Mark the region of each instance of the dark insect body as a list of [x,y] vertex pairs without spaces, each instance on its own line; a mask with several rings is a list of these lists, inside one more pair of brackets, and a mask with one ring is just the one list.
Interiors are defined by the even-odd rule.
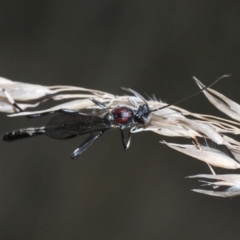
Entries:
[[[71,158],[74,159],[82,153],[98,139],[106,130],[111,129],[120,128],[123,145],[126,150],[129,147],[131,138],[131,130],[145,126],[149,121],[152,112],[160,110],[179,103],[189,98],[194,96],[213,85],[225,76],[223,76],[210,85],[191,95],[173,104],[169,104],[157,109],[150,109],[145,99],[136,92],[130,89],[124,89],[131,92],[137,97],[143,100],[143,104],[137,107],[131,108],[124,106],[120,106],[112,110],[106,109],[105,105],[94,99],[89,99],[101,108],[99,112],[87,114],[82,113],[67,109],[62,109],[54,111],[55,115],[45,126],[36,128],[26,128],[13,131],[5,134],[2,139],[6,141],[12,141],[44,134],[50,138],[59,139],[67,139],[90,133],[90,136],[82,142],[80,146],[71,154]],[[126,140],[122,129],[130,129]],[[45,113],[41,114],[37,114],[29,115],[30,118],[41,116],[50,113]],[[105,110],[104,115],[101,111]]]
[[[84,151],[95,141],[108,129],[120,128],[122,136],[123,145],[126,150],[130,144],[130,132],[126,141],[123,133],[123,129],[128,128],[136,127],[138,124],[142,124],[143,120],[142,119],[138,122],[139,118],[136,117],[137,110],[132,109],[125,106],[115,108],[111,111],[107,111],[103,117],[100,117],[98,113],[92,114],[86,114],[67,109],[63,109],[55,111],[55,115],[45,126],[36,128],[26,128],[17,130],[7,133],[3,136],[3,140],[8,141],[12,141],[16,140],[44,134],[50,138],[59,139],[66,139],[71,138],[90,133],[90,136],[72,153],[71,158],[75,158],[81,154]],[[94,103],[100,106],[105,108],[106,107],[94,99],[91,99]],[[36,117],[42,115],[31,115],[27,117]],[[97,134],[93,133],[97,132]]]

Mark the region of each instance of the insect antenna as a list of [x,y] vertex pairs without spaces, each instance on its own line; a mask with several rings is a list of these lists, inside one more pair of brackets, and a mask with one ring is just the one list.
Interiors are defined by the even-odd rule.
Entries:
[[153,112],[154,112],[168,107],[174,105],[176,105],[186,100],[195,96],[200,93],[216,84],[217,82],[224,78],[232,76],[230,75],[224,75],[220,77],[212,83],[210,85],[206,86],[197,92],[194,93],[182,99],[177,101],[174,103],[168,104],[162,107],[156,109],[150,110],[148,111]]

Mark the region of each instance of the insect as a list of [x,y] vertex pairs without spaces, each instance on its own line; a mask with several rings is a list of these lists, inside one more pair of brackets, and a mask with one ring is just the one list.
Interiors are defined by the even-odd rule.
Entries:
[[[15,130],[4,135],[2,139],[6,141],[12,141],[44,134],[50,138],[59,139],[66,139],[75,137],[86,134],[90,134],[71,155],[71,158],[74,159],[84,152],[89,147],[107,130],[116,128],[120,129],[124,148],[126,149],[130,146],[131,136],[131,130],[144,126],[150,121],[151,113],[179,103],[200,93],[205,89],[210,87],[219,81],[223,76],[215,81],[210,85],[203,88],[199,91],[172,104],[169,104],[157,109],[150,109],[146,100],[138,93],[130,89],[123,89],[133,93],[138,98],[142,99],[143,103],[137,107],[131,100],[133,108],[125,106],[119,106],[111,110],[107,109],[104,104],[92,98],[89,99],[95,104],[100,107],[100,110],[95,113],[83,113],[68,109],[62,109],[54,111],[55,116],[44,126],[34,128],[32,127]],[[129,134],[126,140],[123,131],[125,129],[129,129]],[[45,114],[34,114],[27,117],[37,117]]]
[[[138,110],[124,106],[120,106],[110,111],[106,109],[105,105],[94,99],[90,99],[97,105],[106,111],[104,112],[102,117],[102,111],[95,113],[82,113],[67,109],[62,109],[55,111],[55,116],[44,126],[35,128],[31,127],[17,130],[7,133],[3,136],[3,140],[8,141],[12,141],[16,140],[44,134],[50,138],[59,139],[66,139],[89,133],[91,135],[72,153],[71,158],[73,159],[80,155],[83,152],[105,132],[106,130],[114,128],[119,128],[121,131],[123,145],[126,150],[130,146],[130,137],[131,139],[130,131],[127,140],[125,140],[123,129],[127,128],[131,128],[140,124],[144,124],[149,114],[148,105],[146,104],[139,106]],[[28,117],[38,117],[35,115],[31,115]]]

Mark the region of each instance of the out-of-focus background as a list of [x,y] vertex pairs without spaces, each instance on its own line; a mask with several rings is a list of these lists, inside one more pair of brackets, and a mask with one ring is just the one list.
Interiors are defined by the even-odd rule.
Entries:
[[[198,90],[191,76],[195,76],[208,85],[221,75],[231,73],[232,77],[221,81],[214,88],[240,103],[239,91],[240,71],[240,1],[172,1],[140,0],[116,1],[112,0],[70,1],[48,1],[12,0],[0,2],[0,75],[13,80],[44,85],[72,85],[102,90],[116,94],[124,94],[120,87],[130,87],[142,94],[155,95],[165,101],[171,103]],[[200,186],[196,180],[183,179],[185,176],[211,172],[205,164],[169,149],[158,142],[163,139],[173,142],[179,140],[164,137],[150,132],[133,135],[131,147],[127,152],[123,149],[119,131],[108,131],[89,149],[74,161],[70,160],[70,154],[81,142],[85,137],[64,141],[53,140],[43,136],[12,143],[0,142],[0,240],[17,239],[31,240],[50,239],[64,240],[69,239],[153,240],[158,239],[237,239],[240,235],[240,198],[225,199],[206,196],[191,192],[190,189]],[[1,135],[8,131],[22,127],[42,125],[46,123],[46,118],[31,120],[20,118],[9,119],[1,112]],[[223,115],[208,103],[202,94],[184,102],[180,106],[194,112]],[[225,173],[221,169],[217,173]]]

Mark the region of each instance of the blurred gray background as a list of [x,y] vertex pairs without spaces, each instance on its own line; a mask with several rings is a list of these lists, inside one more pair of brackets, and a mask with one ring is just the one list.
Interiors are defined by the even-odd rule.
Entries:
[[[45,85],[72,85],[102,90],[116,94],[123,94],[121,87],[130,87],[142,94],[153,94],[165,101],[171,103],[198,90],[191,76],[195,76],[208,85],[221,75],[230,73],[233,77],[221,81],[214,88],[236,101],[240,102],[239,92],[240,70],[240,1],[171,1],[141,0],[115,1],[111,0],[69,1],[33,1],[27,0],[17,1],[0,1],[0,75],[12,80]],[[70,160],[70,153],[83,141],[82,137],[66,141],[53,140],[44,136],[11,143],[0,142],[0,240],[17,239],[64,239],[109,239],[113,240],[158,239],[237,239],[240,235],[240,198],[224,199],[201,195],[189,190],[200,185],[196,180],[183,179],[185,176],[209,172],[208,167],[202,163],[173,151],[160,144],[159,140],[178,141],[173,139],[151,133],[140,133],[133,136],[131,147],[127,152],[123,149],[119,131],[108,131],[87,151],[75,161]],[[2,112],[1,117],[1,135],[8,131],[22,127],[45,124],[46,118],[28,121],[24,118],[9,119]],[[223,115],[213,108],[201,94],[192,99],[181,103],[180,106],[194,112]]]

